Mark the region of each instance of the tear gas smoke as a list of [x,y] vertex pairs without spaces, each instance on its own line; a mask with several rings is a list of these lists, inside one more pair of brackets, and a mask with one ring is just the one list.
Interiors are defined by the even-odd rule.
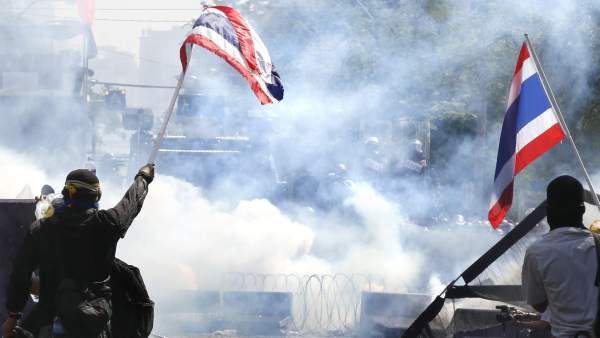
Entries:
[[[327,274],[338,272],[381,275],[388,291],[437,292],[501,236],[485,223],[495,155],[506,91],[523,33],[529,32],[540,52],[549,77],[567,114],[572,114],[590,98],[589,80],[596,74],[590,47],[593,36],[587,33],[594,26],[600,5],[591,2],[505,1],[361,1],[370,12],[352,2],[316,1],[233,1],[263,37],[286,86],[286,97],[281,104],[257,109],[254,99],[239,75],[197,47],[186,82],[187,89],[225,95],[229,112],[246,113],[248,109],[261,116],[272,118],[268,149],[290,173],[304,172],[321,179],[339,163],[345,163],[353,183],[343,196],[326,196],[335,202],[333,208],[323,210],[301,199],[275,203],[253,196],[264,196],[263,186],[216,175],[214,186],[202,189],[184,180],[161,173],[161,162],[143,209],[119,247],[119,256],[142,269],[151,293],[164,294],[181,289],[218,289],[224,272]],[[366,179],[358,169],[364,137],[381,135],[359,133],[364,121],[406,118],[425,118],[458,111],[477,116],[477,130],[467,137],[434,128],[431,135],[443,140],[443,163],[432,157],[432,175],[436,179],[417,177]],[[89,129],[88,119],[72,115],[72,110],[57,105],[44,113],[53,117],[51,125],[41,129],[14,128],[15,122],[4,118],[0,165],[5,178],[0,190],[4,197],[14,197],[26,183],[35,191],[45,183],[51,183],[58,191],[68,171],[83,164],[89,136],[56,141],[56,136]],[[517,282],[525,241],[487,273],[491,283]],[[109,207],[119,199],[125,179],[114,179],[114,175],[99,171],[103,187],[102,207]],[[172,50],[173,58],[159,60],[170,67],[154,66],[146,81],[162,84],[176,75],[177,49]],[[562,171],[576,171],[575,167],[567,163],[560,166],[533,165],[529,171],[544,181]],[[116,65],[98,63],[97,78],[106,79],[117,76]],[[109,116],[106,130],[97,136],[101,144],[105,132],[114,132],[119,119]],[[137,105],[164,95],[138,91]],[[14,120],[32,109],[26,102],[15,106]],[[542,201],[516,199],[524,210]],[[239,170],[251,172],[263,164],[253,161]],[[199,164],[193,161],[178,166],[184,172]],[[170,130],[175,135],[184,128],[175,121]],[[127,32],[111,27],[115,39]],[[169,103],[165,98],[163,107],[152,106],[157,113]],[[541,163],[552,161],[552,151]],[[130,133],[121,132],[120,138],[126,139]],[[100,23],[95,29],[110,29]]]
[[8,149],[4,149],[0,148],[0,170],[5,176],[5,178],[0,186],[0,196],[3,198],[15,198],[25,186],[33,187],[35,191],[48,181],[48,177],[42,168],[38,168],[31,158]]

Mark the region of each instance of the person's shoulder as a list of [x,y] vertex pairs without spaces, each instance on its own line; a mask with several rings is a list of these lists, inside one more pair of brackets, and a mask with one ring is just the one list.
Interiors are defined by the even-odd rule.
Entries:
[[93,208],[86,211],[86,215],[87,223],[90,224],[100,224],[105,223],[105,222],[108,216],[109,218],[110,213],[110,209],[101,209]]
[[98,222],[102,224],[110,223],[114,223],[114,220],[116,217],[114,209],[96,209],[94,212],[93,217],[95,217]]
[[574,227],[570,229],[573,232],[579,234],[583,237],[588,237],[592,238],[594,235],[589,229],[585,228]]
[[95,209],[93,215],[97,217],[103,217],[111,213],[111,209]]
[[593,238],[600,235],[596,234],[595,234],[588,229],[582,228],[584,229],[578,228],[577,228],[575,233],[577,238],[578,242],[584,243],[588,246],[595,246],[595,238]]
[[557,240],[560,241],[572,242],[573,241],[578,242],[583,241],[593,243],[594,241],[594,234],[588,229],[580,227],[565,227],[565,228],[553,230],[557,233]]
[[526,255],[530,256],[534,256],[541,253],[543,254],[546,250],[550,250],[552,249],[552,245],[551,240],[548,236],[543,236],[538,239],[529,245],[526,250]]

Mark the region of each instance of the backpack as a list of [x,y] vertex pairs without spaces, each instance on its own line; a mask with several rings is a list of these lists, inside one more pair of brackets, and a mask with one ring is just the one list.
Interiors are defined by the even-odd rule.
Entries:
[[111,329],[113,338],[147,338],[151,333],[153,328],[154,314],[154,302],[150,299],[145,285],[138,268],[115,258],[112,266],[110,283],[112,291],[112,302],[113,312],[111,320]]

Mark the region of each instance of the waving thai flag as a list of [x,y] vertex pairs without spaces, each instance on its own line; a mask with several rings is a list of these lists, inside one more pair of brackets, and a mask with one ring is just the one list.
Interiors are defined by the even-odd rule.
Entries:
[[261,104],[267,104],[280,101],[283,97],[284,90],[278,74],[271,60],[269,53],[261,39],[242,16],[233,8],[226,6],[214,6],[205,8],[195,23],[192,31],[188,36],[180,49],[180,56],[184,73],[189,63],[193,45],[198,45],[207,49],[222,58],[240,73],[248,82]]
[[537,68],[526,43],[524,43],[519,55],[512,82],[508,99],[507,109],[502,128],[497,158],[494,183],[494,190],[488,218],[494,229],[501,223],[512,204],[514,177],[536,159],[566,137],[562,129],[556,114],[545,91]]

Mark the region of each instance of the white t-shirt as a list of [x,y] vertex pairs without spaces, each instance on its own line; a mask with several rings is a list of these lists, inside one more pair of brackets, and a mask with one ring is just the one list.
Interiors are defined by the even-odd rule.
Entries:
[[555,229],[544,235],[527,249],[523,266],[522,275],[523,291],[528,304],[535,305],[547,302],[550,319],[552,335],[557,338],[572,337],[579,331],[586,331],[591,332],[596,315],[598,291],[594,284],[597,268],[597,261],[594,240],[591,233],[585,229],[569,227]]

